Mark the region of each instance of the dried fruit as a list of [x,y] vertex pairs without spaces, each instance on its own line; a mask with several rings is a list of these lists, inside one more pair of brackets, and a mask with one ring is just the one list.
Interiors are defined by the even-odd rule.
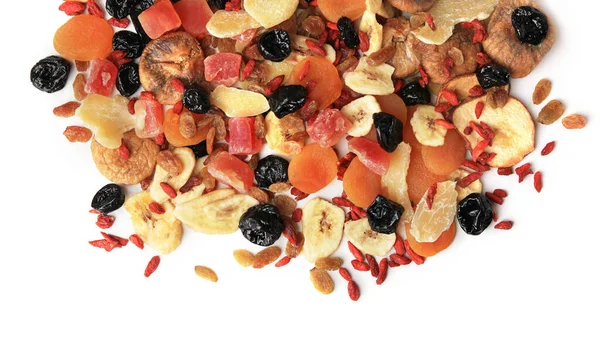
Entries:
[[170,1],[162,2],[156,2],[137,17],[145,33],[152,39],[157,39],[167,32],[172,31],[180,27],[181,21],[173,5]]
[[399,94],[402,99],[407,106],[413,106],[421,104],[425,105],[431,103],[431,95],[428,89],[420,86],[419,82],[412,82],[403,86],[400,91]]
[[101,59],[107,57],[112,50],[113,29],[105,20],[94,15],[81,14],[73,17],[57,30],[54,36],[54,48],[60,55],[70,60],[89,61],[96,59]]
[[158,266],[160,263],[160,258],[159,256],[155,256],[153,257],[152,257],[147,266],[144,272],[144,276],[147,277],[148,277],[155,272],[158,267]]
[[37,62],[30,71],[30,81],[38,90],[51,93],[61,90],[65,87],[71,68],[70,62],[58,56],[49,56]]
[[246,12],[242,10],[238,11],[228,11],[220,10],[215,12],[206,25],[206,28],[210,35],[219,38],[231,38],[242,34],[248,30],[258,28],[262,26]]
[[339,246],[341,240],[344,227],[344,210],[323,199],[316,198],[309,201],[303,209],[302,224],[302,229],[305,240],[304,239],[303,254],[307,261],[314,262],[319,258],[331,256]]
[[349,221],[345,223],[344,233],[349,240],[359,249],[363,252],[372,255],[384,257],[392,248],[396,239],[396,234],[385,234],[376,232],[372,230],[366,217],[355,221]]
[[493,216],[493,212],[491,204],[488,198],[484,195],[480,193],[473,193],[458,203],[457,218],[461,227],[467,234],[476,235],[480,234],[491,224]]
[[551,91],[552,85],[552,83],[547,79],[541,79],[537,84],[534,91],[532,96],[532,100],[535,105],[538,105],[542,103],[549,95]]
[[119,185],[115,184],[108,184],[104,186],[95,194],[91,203],[91,207],[96,210],[104,214],[108,214],[109,213],[117,210],[124,204],[125,200],[125,195],[123,191]]
[[570,129],[581,129],[585,127],[587,123],[587,121],[585,117],[581,115],[577,114],[573,114],[563,118],[562,123],[565,128]]
[[273,203],[280,211],[282,215],[287,216],[291,216],[295,209],[296,209],[297,205],[296,201],[291,198],[287,196],[282,195],[278,195],[273,199]]
[[65,130],[63,134],[69,141],[70,142],[85,142],[89,141],[92,137],[92,132],[88,129],[84,127],[74,126],[68,126]]
[[137,58],[141,56],[145,45],[139,35],[133,32],[124,30],[115,33],[112,40],[112,44],[113,50],[118,51],[124,51],[124,58]]
[[476,75],[479,83],[484,89],[488,89],[494,87],[500,87],[505,86],[510,84],[510,73],[503,67],[499,65],[495,64],[488,64],[478,69]]
[[389,153],[393,153],[402,140],[402,132],[403,124],[399,119],[392,115],[382,112],[373,114],[373,120],[377,135],[377,139],[381,147]]
[[250,208],[240,218],[239,228],[246,239],[255,244],[262,246],[268,246],[273,244],[280,237],[284,227],[284,225],[278,208],[269,204],[262,204]]
[[267,265],[272,263],[278,259],[282,252],[280,248],[276,246],[271,246],[262,250],[256,254],[254,259],[253,268],[259,269],[264,267]]
[[244,3],[244,9],[257,21],[265,28],[270,28],[284,22],[293,16],[298,6],[298,0],[273,1],[255,0],[246,0]]
[[357,158],[351,161],[351,162],[343,176],[343,185],[344,191],[347,195],[349,200],[356,206],[364,208],[368,207],[380,193],[381,185],[381,176],[380,176],[369,169]]
[[321,293],[326,295],[333,292],[335,286],[333,281],[327,271],[317,268],[313,268],[310,272],[310,278],[312,282],[314,287]]
[[220,85],[210,94],[210,102],[215,106],[222,110],[228,117],[247,117],[254,116],[266,112],[270,109],[268,101],[262,94],[250,91],[227,87]]
[[255,256],[250,252],[246,250],[240,249],[233,251],[233,255],[238,264],[239,264],[243,267],[249,267],[253,265],[254,264]]
[[557,100],[552,100],[547,104],[543,107],[538,116],[537,121],[540,123],[547,125],[551,124],[557,121],[564,113],[566,108],[563,103]]
[[325,258],[320,258],[316,260],[315,265],[316,268],[328,271],[336,271],[340,269],[343,263],[342,259],[338,257],[323,257]]
[[[324,58],[315,56],[309,56],[298,62],[292,71],[288,80],[288,84],[296,84],[304,86],[308,91],[306,102],[316,101],[318,105],[318,110],[323,110],[336,101],[340,97],[342,89],[342,83],[339,77],[336,67],[328,60]],[[309,72],[305,74],[304,70],[306,64],[310,64]]]
[[58,117],[63,117],[65,118],[70,117],[74,115],[77,108],[79,108],[80,104],[79,103],[74,101],[71,101],[57,107],[53,109],[53,114]]
[[322,189],[335,179],[337,172],[337,156],[332,148],[321,148],[318,144],[314,143],[306,146],[302,149],[301,153],[294,157],[290,163],[288,171],[289,179],[292,185],[297,188],[306,193],[314,193]]
[[139,88],[140,88],[141,84],[139,76],[139,65],[133,62],[129,62],[120,66],[117,76],[116,81],[116,87],[120,94],[125,97],[129,97],[136,93]]
[[281,62],[291,54],[291,41],[288,32],[284,30],[270,30],[272,31],[267,31],[260,36],[258,43],[258,52],[267,60],[277,62]]

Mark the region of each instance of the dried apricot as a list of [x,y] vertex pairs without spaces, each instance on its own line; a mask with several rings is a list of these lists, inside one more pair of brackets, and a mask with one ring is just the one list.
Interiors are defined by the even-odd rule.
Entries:
[[54,38],[54,48],[59,54],[68,59],[83,61],[90,61],[96,59],[101,59],[107,57],[112,50],[112,46],[113,30],[106,20],[93,15],[77,15],[70,19],[56,31]]
[[306,193],[314,193],[324,188],[332,181],[336,178],[337,170],[337,155],[331,147],[324,148],[315,143],[305,146],[300,153],[291,160],[288,171],[289,180],[293,186]]
[[[175,114],[171,108],[165,114],[163,124],[163,128],[165,137],[169,143],[175,147],[181,147],[195,145],[205,140],[209,130],[212,125],[208,124],[197,130],[195,135],[191,138],[187,138],[182,135],[180,131],[180,119],[181,115]],[[196,123],[203,120],[207,119],[207,116],[203,114],[198,114],[190,113]],[[183,110],[187,112],[187,109]]]
[[411,201],[414,204],[418,203],[419,201],[432,184],[445,180],[445,177],[430,172],[427,168],[423,160],[422,153],[420,149],[413,148],[411,152],[409,168],[407,175],[408,194]]
[[318,4],[319,8],[323,14],[329,21],[337,23],[338,20],[343,16],[350,18],[353,21],[361,17],[366,9],[366,2],[363,0],[319,0]]
[[343,179],[343,188],[349,199],[355,205],[366,209],[380,193],[381,187],[381,176],[368,169],[358,158],[354,158],[345,173]]
[[407,108],[404,102],[398,95],[394,94],[389,95],[381,96],[375,96],[381,108],[381,111],[390,114],[394,116],[403,122],[405,125],[407,121]]
[[[339,77],[337,69],[331,62],[324,58],[312,56],[304,59],[295,66],[290,75],[288,84],[300,84],[308,89],[307,103],[314,100],[319,104],[319,110],[323,110],[334,102],[341,95],[342,83]],[[304,76],[305,70],[305,66],[308,62],[308,72]]]
[[417,241],[414,236],[410,232],[411,224],[409,223],[405,224],[405,229],[408,243],[413,251],[419,255],[425,257],[429,257],[433,256],[449,247],[453,241],[455,237],[456,231],[456,227],[454,221],[448,230],[444,231],[438,238],[435,242],[430,243],[426,242],[421,243]]
[[412,128],[410,121],[416,109],[417,108],[413,106],[408,108],[406,121],[404,122],[403,131],[403,141],[409,144],[413,150],[417,150],[420,152],[423,146],[417,139]]
[[448,130],[443,145],[438,147],[424,146],[421,151],[424,164],[431,173],[438,175],[446,176],[459,168],[465,159],[466,149],[465,141],[456,130]]

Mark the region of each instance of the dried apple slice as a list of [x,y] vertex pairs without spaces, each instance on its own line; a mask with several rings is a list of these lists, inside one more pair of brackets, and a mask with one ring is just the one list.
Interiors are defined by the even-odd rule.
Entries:
[[475,116],[475,108],[478,102],[485,102],[485,96],[467,101],[455,109],[453,115],[453,121],[458,131],[465,139],[469,144],[472,151],[483,139],[479,134],[474,131],[467,135],[464,134],[464,129],[472,122],[479,124],[482,122],[488,125],[492,129],[495,134],[492,140],[491,146],[486,147],[484,151],[488,153],[494,153],[497,155],[487,163],[493,167],[510,167],[520,162],[523,158],[534,150],[535,140],[535,127],[530,113],[526,107],[517,99],[510,96],[505,106],[493,109],[490,105],[485,105],[479,120]]
[[[472,97],[469,91],[474,87],[480,85],[477,79],[476,74],[473,73],[459,76],[452,79],[447,82],[442,86],[441,90],[446,90],[451,91],[456,93],[459,101],[463,102],[462,101]],[[447,100],[442,96],[438,96],[436,104],[447,103]],[[510,94],[510,84],[500,88],[505,90]],[[491,89],[486,90],[490,91]]]

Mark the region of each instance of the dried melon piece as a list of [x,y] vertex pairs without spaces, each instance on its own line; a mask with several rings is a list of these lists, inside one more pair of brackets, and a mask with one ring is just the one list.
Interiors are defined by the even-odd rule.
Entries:
[[248,14],[263,26],[269,28],[277,25],[283,22],[293,16],[297,7],[298,7],[299,0],[244,0],[244,7]]
[[241,34],[247,30],[261,27],[261,24],[254,19],[246,12],[242,10],[238,11],[230,11],[220,10],[215,13],[207,23],[206,28],[210,34],[218,38],[230,38]]
[[116,96],[115,98],[111,98],[96,94],[89,94],[83,101],[81,105],[76,112],[86,127],[90,128],[94,133],[94,139],[106,148],[113,149],[120,147],[122,138],[124,133],[134,128],[136,124],[135,117],[129,113],[127,105],[129,101],[126,97]]

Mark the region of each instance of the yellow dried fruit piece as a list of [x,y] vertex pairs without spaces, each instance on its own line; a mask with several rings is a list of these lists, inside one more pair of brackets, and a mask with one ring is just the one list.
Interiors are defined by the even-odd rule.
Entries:
[[242,10],[238,11],[231,11],[219,10],[213,14],[213,15],[206,25],[207,31],[213,36],[219,38],[230,38],[241,34],[247,30],[261,27],[262,25],[254,19],[246,12]]
[[265,119],[267,129],[267,133],[265,137],[270,148],[280,153],[287,155],[295,155],[300,153],[304,145],[307,134],[306,134],[304,121],[295,115],[287,115],[282,119],[278,119],[273,112],[269,112]]
[[207,267],[203,266],[195,266],[194,270],[195,270],[196,275],[197,275],[202,278],[212,282],[217,282],[218,280],[217,274],[211,269]]
[[405,210],[400,219],[398,226],[399,230],[403,228],[405,223],[410,222],[414,213],[408,193],[408,187],[406,179],[410,162],[411,146],[405,142],[401,142],[391,156],[390,166],[387,171],[381,178],[381,190],[382,195],[391,200],[402,205],[405,209]]
[[457,192],[455,188],[456,183],[452,181],[437,183],[437,190],[430,210],[426,204],[428,193],[426,192],[416,208],[410,228],[410,232],[419,243],[428,242],[435,242],[440,236],[444,232],[449,229],[454,219],[457,207]]
[[115,149],[119,147],[124,133],[134,128],[136,124],[134,116],[129,113],[127,105],[129,101],[126,97],[118,96],[111,98],[95,94],[89,94],[83,101],[76,113],[87,127],[94,131],[96,141],[106,148]]
[[238,249],[233,252],[234,259],[235,259],[237,263],[243,267],[249,267],[253,265],[254,264],[255,256],[249,251],[242,249]]
[[563,103],[557,100],[552,100],[547,104],[543,107],[538,116],[537,121],[540,123],[547,125],[551,124],[557,121],[564,113],[566,109]]
[[254,259],[253,268],[262,268],[267,265],[272,263],[278,259],[282,252],[280,248],[276,246],[271,246],[262,250],[256,254]]
[[298,6],[299,0],[244,0],[244,8],[250,16],[251,16],[265,28],[270,28],[283,22],[293,16]]
[[376,13],[369,11],[365,11],[362,17],[360,24],[359,29],[364,32],[369,36],[369,49],[363,53],[368,56],[377,51],[381,49],[383,41],[383,26],[377,22]]
[[259,115],[269,110],[270,107],[266,97],[259,93],[222,86],[218,86],[210,95],[210,102],[215,106],[222,110],[228,117],[247,117]]
[[577,114],[573,114],[563,118],[562,123],[565,128],[570,129],[581,129],[585,127],[587,123],[587,121],[585,117],[581,115]]
[[[458,194],[457,200],[460,201],[465,198],[469,195],[473,193],[481,193],[483,189],[482,182],[478,179],[470,184],[464,188],[456,185],[456,190]],[[472,173],[462,169],[457,169],[457,170],[447,176],[446,179],[457,182]]]
[[334,289],[334,283],[332,279],[328,273],[324,270],[316,268],[313,268],[310,272],[310,278],[313,285],[319,292],[326,295],[332,293]]
[[338,257],[323,257],[325,258],[320,258],[316,260],[315,265],[316,268],[328,271],[335,271],[339,270],[343,263],[342,259]]
[[534,92],[532,96],[532,100],[535,105],[538,105],[542,103],[549,95],[551,91],[552,86],[551,82],[547,79],[543,79],[538,82],[538,83],[535,88]]
[[417,38],[425,43],[430,44],[441,45],[451,37],[456,24],[464,22],[469,22],[475,19],[483,20],[489,18],[496,6],[499,0],[438,0],[431,9],[427,12],[433,17],[436,29],[434,32],[427,24],[413,32]]

